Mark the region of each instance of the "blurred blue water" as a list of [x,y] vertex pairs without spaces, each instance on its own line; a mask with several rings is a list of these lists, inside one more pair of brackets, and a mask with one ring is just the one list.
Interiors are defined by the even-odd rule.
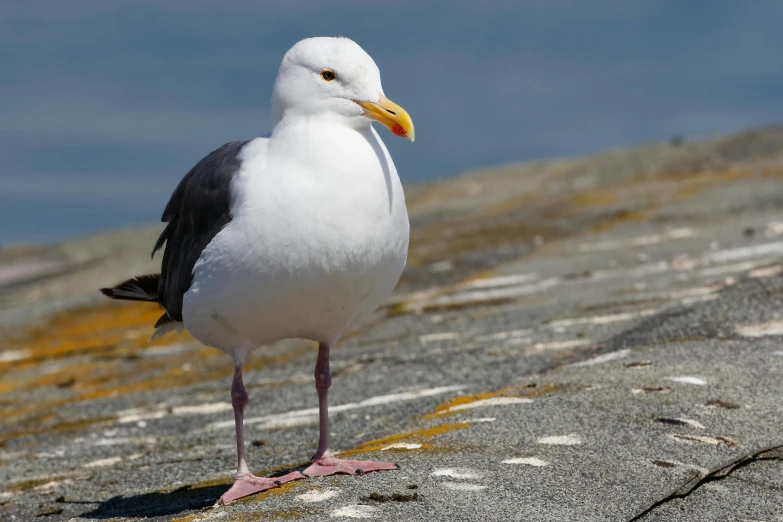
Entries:
[[614,0],[371,2],[352,0],[329,2],[295,0],[286,2],[190,0],[32,0],[0,4],[0,242],[47,241],[128,223],[156,221],[176,181],[202,156],[226,141],[268,133],[268,102],[278,62],[286,49],[301,37],[340,34],[354,39],[373,56],[381,68],[386,94],[410,111],[416,124],[417,138],[415,145],[383,134],[404,181],[428,180],[502,162],[585,153],[613,146],[665,139],[674,134],[690,136],[720,133],[783,119],[783,2],[771,0],[737,1]]

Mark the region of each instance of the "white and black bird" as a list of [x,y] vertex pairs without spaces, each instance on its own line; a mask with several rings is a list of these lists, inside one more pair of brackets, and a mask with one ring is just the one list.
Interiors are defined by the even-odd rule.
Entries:
[[[312,38],[298,42],[284,56],[273,87],[271,137],[228,143],[202,159],[180,182],[163,212],[162,221],[168,223],[153,249],[153,254],[165,244],[160,273],[134,278],[101,292],[113,298],[159,302],[165,312],[157,323],[156,336],[184,326],[198,341],[232,355],[235,370],[231,394],[235,414],[238,466],[234,484],[220,499],[224,503],[304,477],[398,469],[394,463],[342,460],[333,456],[329,449],[327,394],[330,384],[329,351],[343,334],[369,316],[392,292],[405,266],[409,237],[409,224],[403,190],[391,156],[371,123],[377,120],[396,135],[414,141],[414,126],[406,111],[385,97],[377,64],[360,46],[348,38]],[[244,458],[243,411],[249,399],[242,380],[242,367],[249,352],[288,337],[308,339],[320,343],[314,375],[320,410],[320,441],[311,465],[305,470],[270,479],[251,475]]]

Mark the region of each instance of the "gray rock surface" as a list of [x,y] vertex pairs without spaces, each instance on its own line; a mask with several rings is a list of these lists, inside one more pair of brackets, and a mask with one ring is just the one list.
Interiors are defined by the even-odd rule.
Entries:
[[[227,357],[180,334],[146,344],[158,312],[155,307],[104,302],[94,289],[156,268],[147,256],[159,226],[109,233],[51,246],[0,249],[0,413],[0,520],[352,520],[695,521],[783,521],[783,451],[783,368],[783,127],[772,127],[715,140],[614,151],[595,157],[505,167],[408,190],[413,231],[409,266],[395,294],[368,324],[334,349],[331,401],[334,448],[346,454],[398,461],[400,471],[304,480],[222,507],[212,506],[231,480],[235,456],[229,394],[231,367]],[[254,472],[270,474],[303,465],[317,444],[312,342],[291,341],[257,351],[245,378],[252,399],[246,412],[249,461]]]

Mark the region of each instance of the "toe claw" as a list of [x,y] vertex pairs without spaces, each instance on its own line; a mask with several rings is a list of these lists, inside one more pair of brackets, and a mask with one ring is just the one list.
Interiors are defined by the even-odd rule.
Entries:
[[276,485],[279,487],[282,486],[282,482],[278,480],[275,480],[274,483]]
[[364,470],[360,469],[356,469],[355,474],[360,476],[365,474]]

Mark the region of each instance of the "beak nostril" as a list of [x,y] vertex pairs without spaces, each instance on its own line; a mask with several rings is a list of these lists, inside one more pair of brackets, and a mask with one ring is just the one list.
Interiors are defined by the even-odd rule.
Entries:
[[387,112],[393,115],[396,115],[396,112],[392,111],[388,109],[385,109]]

